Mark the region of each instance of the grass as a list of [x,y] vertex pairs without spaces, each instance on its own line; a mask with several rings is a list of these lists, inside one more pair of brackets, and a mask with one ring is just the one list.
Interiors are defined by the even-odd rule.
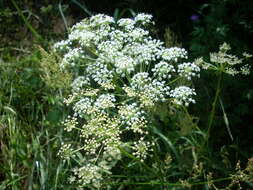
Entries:
[[62,98],[61,94],[56,94],[52,88],[45,85],[41,78],[42,73],[39,62],[40,58],[40,53],[36,49],[32,54],[21,57],[14,58],[9,62],[0,62],[0,90],[0,142],[1,146],[0,159],[0,180],[1,182],[0,189],[56,189],[67,188],[68,184],[64,185],[66,180],[64,175],[67,171],[66,163],[62,163],[56,156],[62,137],[63,139],[62,129],[59,130],[59,122],[63,116],[65,109],[60,102]]

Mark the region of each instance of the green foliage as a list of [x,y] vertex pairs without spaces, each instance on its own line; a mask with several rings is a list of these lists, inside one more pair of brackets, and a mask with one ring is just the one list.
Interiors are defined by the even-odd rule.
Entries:
[[[0,189],[60,189],[64,188],[68,189],[68,184],[64,185],[66,179],[64,174],[67,172],[68,163],[61,163],[55,155],[61,142],[62,134],[62,130],[57,130],[60,121],[64,114],[64,108],[61,102],[63,92],[55,91],[55,85],[51,84],[49,87],[42,79],[43,69],[40,64],[41,55],[39,51],[33,49],[33,52],[16,58],[9,58],[0,62],[0,142],[1,146],[0,159],[0,180],[1,182]],[[61,91],[66,91],[63,87]]]
[[52,51],[53,52],[48,53],[43,49],[40,47],[38,47],[40,51],[41,57],[41,61],[40,61],[42,72],[42,78],[44,82],[45,82],[47,86],[55,90],[60,89],[66,89],[66,90],[70,87],[71,77],[70,73],[69,73],[66,71],[62,71],[59,66],[60,58],[57,54]]
[[201,4],[200,6],[195,14],[199,14],[199,19],[193,22],[193,29],[189,45],[192,52],[194,56],[204,56],[208,55],[210,51],[214,51],[217,46],[225,41],[230,43],[233,48],[235,52],[249,51],[252,47],[252,44],[247,40],[252,37],[253,33],[252,27],[253,27],[252,19],[250,19],[253,10],[249,8],[252,7],[252,1],[246,0],[242,2],[237,0],[227,0],[225,1],[214,0]]

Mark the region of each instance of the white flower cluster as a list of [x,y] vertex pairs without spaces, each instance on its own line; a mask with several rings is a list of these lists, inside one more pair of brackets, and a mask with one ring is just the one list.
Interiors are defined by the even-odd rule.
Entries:
[[89,155],[95,155],[97,150],[107,150],[113,148],[117,148],[121,143],[120,137],[121,132],[119,127],[120,123],[119,119],[111,117],[110,117],[106,114],[100,113],[102,114],[97,114],[96,117],[95,117],[88,121],[88,123],[83,125],[81,129],[81,137],[84,139],[83,150],[85,150],[85,153]]
[[228,74],[233,76],[239,74],[245,75],[249,75],[250,74],[251,66],[252,65],[246,64],[243,65],[243,61],[252,57],[253,56],[247,53],[243,53],[244,58],[238,58],[237,56],[229,54],[228,52],[231,48],[230,47],[227,43],[224,43],[220,46],[219,51],[220,52],[210,53],[210,63],[204,62],[202,59],[202,63],[200,65],[205,69],[220,70],[218,71],[224,72]]
[[73,151],[75,151],[71,148],[71,144],[62,144],[62,145],[57,155],[61,157],[62,159],[66,160],[71,159],[69,158],[73,156]]
[[75,169],[74,176],[70,178],[72,182],[76,182],[83,185],[91,185],[97,188],[102,180],[105,173],[109,174],[112,167],[121,157],[119,147],[131,146],[129,150],[136,159],[141,161],[145,161],[154,144],[146,138],[152,125],[152,121],[149,116],[155,106],[164,102],[173,100],[174,103],[187,106],[191,103],[195,102],[192,97],[195,95],[194,89],[186,86],[178,86],[173,82],[183,76],[190,80],[193,76],[198,76],[199,67],[192,63],[176,64],[180,61],[182,63],[187,57],[187,52],[181,48],[165,48],[160,40],[153,39],[146,28],[153,23],[151,15],[143,14],[138,14],[132,19],[125,18],[116,21],[111,17],[101,14],[99,14],[74,25],[66,41],[62,41],[54,46],[62,55],[63,59],[60,65],[62,69],[69,69],[76,77],[71,85],[72,89],[72,94],[65,101],[67,105],[71,105],[74,113],[64,123],[67,132],[76,131],[79,135],[75,147],[79,147],[75,151],[85,155],[87,159],[85,164],[79,168]]
[[69,132],[73,130],[77,125],[78,124],[77,119],[76,117],[72,117],[68,116],[68,117],[62,124],[66,127],[64,129]]
[[90,75],[85,77],[89,78],[92,78],[97,84],[101,85],[106,84],[110,84],[112,80],[113,76],[113,71],[111,71],[106,67],[108,66],[104,64],[99,61],[97,61],[97,64],[91,64],[86,68],[87,74],[85,75]]
[[84,57],[85,59],[85,52],[80,48],[73,48],[75,49],[70,49],[64,56],[64,57],[60,66],[61,69],[65,69],[67,67],[75,67],[77,63],[78,64]]
[[121,74],[122,77],[125,77],[125,73],[130,73],[134,71],[135,70],[134,68],[136,64],[133,58],[125,56],[119,56],[121,57],[117,57],[115,60],[116,72],[120,74]]
[[178,87],[171,91],[171,95],[169,95],[173,98],[174,98],[175,103],[179,105],[183,105],[188,106],[190,102],[191,103],[195,103],[195,100],[191,97],[197,94],[195,93],[194,89],[192,89],[186,86],[181,86],[179,87]]
[[[166,81],[161,80],[157,80],[160,79],[160,78],[152,80],[148,75],[150,75],[146,72],[142,72],[138,73],[132,77],[131,86],[130,88],[132,88],[131,91],[134,93],[133,96],[136,96],[140,98],[142,104],[147,106],[151,106],[155,103],[161,101],[159,102],[164,102],[169,95],[170,91],[170,87],[166,85]],[[128,92],[130,89],[128,87]]]
[[139,13],[141,14],[137,14],[134,19],[137,24],[138,22],[142,24],[143,25],[150,24],[148,23],[153,23],[152,18],[154,17],[151,15],[145,14],[143,13]]
[[54,48],[62,51],[68,51],[72,48],[70,48],[71,44],[71,41],[69,40],[63,40],[54,44]]
[[119,109],[118,113],[120,117],[123,128],[126,128],[127,130],[131,130],[135,133],[146,134],[148,134],[148,132],[146,129],[147,125],[147,121],[145,115],[145,111],[141,110],[141,108],[136,104],[138,103],[133,103],[129,105],[124,105],[119,107]]
[[114,102],[116,102],[115,96],[112,94],[103,94],[101,95],[97,98],[95,104],[94,102],[94,106],[98,108],[103,110],[104,109],[112,107],[115,107]]
[[86,85],[87,87],[90,83],[89,78],[87,78],[83,76],[80,76],[78,77],[73,81],[71,85],[73,93],[74,92],[78,92],[82,91],[85,87]]
[[[74,175],[70,180],[70,182],[77,182],[80,184],[85,185],[90,184],[92,183],[94,187],[99,188],[100,186],[100,180],[102,177],[101,171],[102,169],[98,166],[94,164],[90,163],[87,164],[79,168],[74,168],[73,171]],[[80,187],[81,189],[81,186]]]
[[192,76],[193,77],[199,76],[197,77],[201,76],[199,75],[200,69],[195,63],[181,63],[183,64],[179,64],[178,67],[178,72],[180,76],[184,77],[189,80],[191,80]]
[[155,78],[156,76],[159,80],[166,79],[170,79],[172,77],[172,73],[174,73],[177,71],[173,68],[175,67],[171,64],[166,63],[168,62],[164,62],[162,61],[155,65],[153,69],[152,68],[152,73],[153,71]]
[[77,101],[73,107],[73,109],[75,113],[74,115],[76,116],[83,117],[85,113],[86,114],[90,114],[94,111],[97,110],[93,108],[93,100],[91,98],[85,97],[83,98],[81,98],[78,102]]
[[179,58],[183,58],[187,59],[188,58],[187,53],[185,49],[175,47],[175,48],[164,49],[162,52],[162,54],[161,54],[163,59],[167,61],[173,61],[177,62]]
[[146,159],[148,151],[152,151],[152,146],[154,146],[154,143],[153,142],[151,143],[147,141],[146,142],[142,136],[139,140],[140,141],[134,142],[133,150],[136,151],[132,154],[134,155],[138,158],[139,158],[141,162],[144,162],[145,158]]

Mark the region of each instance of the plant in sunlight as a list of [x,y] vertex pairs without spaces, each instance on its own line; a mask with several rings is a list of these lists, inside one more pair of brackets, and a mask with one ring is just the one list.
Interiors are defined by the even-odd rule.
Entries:
[[79,166],[73,169],[73,174],[70,178],[70,182],[92,188],[99,188],[106,179],[110,177],[113,168],[126,154],[135,160],[143,163],[152,156],[155,143],[155,138],[151,131],[154,125],[152,113],[155,108],[162,104],[171,104],[176,106],[187,106],[191,103],[195,103],[194,97],[196,93],[193,87],[189,85],[192,78],[199,76],[200,68],[194,63],[187,62],[187,53],[185,49],[176,47],[166,48],[160,40],[154,39],[148,29],[153,23],[151,15],[143,14],[137,14],[133,19],[125,18],[115,20],[109,16],[98,14],[82,21],[73,26],[67,40],[61,41],[54,45],[55,50],[63,56],[59,67],[63,70],[68,70],[73,73],[74,79],[71,85],[73,91],[64,102],[73,109],[73,113],[63,122],[66,132],[73,134],[77,137],[75,141],[71,140],[62,145],[59,154],[63,159],[72,160],[78,160]]

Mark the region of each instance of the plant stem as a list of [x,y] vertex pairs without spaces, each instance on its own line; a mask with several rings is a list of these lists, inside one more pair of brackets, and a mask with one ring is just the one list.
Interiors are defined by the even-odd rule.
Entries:
[[16,9],[17,9],[18,13],[24,22],[27,27],[32,33],[36,38],[36,39],[41,40],[42,40],[42,38],[32,26],[22,12],[18,6],[15,0],[11,0],[12,3]]
[[209,118],[207,131],[206,142],[207,146],[208,144],[208,143],[210,135],[211,128],[214,120],[214,117],[217,103],[219,95],[221,90],[222,78],[223,77],[222,72],[220,72],[218,78],[217,86],[214,100],[212,104],[212,108]]

